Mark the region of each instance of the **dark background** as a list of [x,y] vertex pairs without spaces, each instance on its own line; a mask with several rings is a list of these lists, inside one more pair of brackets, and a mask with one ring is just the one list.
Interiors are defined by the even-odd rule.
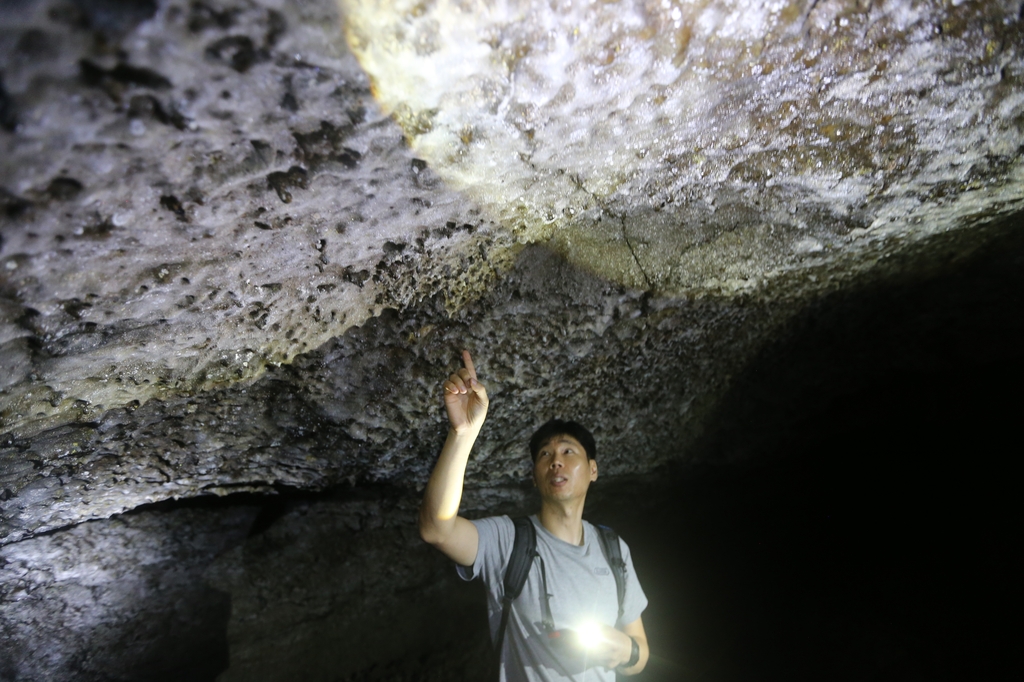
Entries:
[[[652,660],[642,680],[1023,680],[1021,662],[1021,518],[1018,479],[1024,384],[1024,242],[1018,229],[983,250],[928,276],[825,298],[793,324],[791,336],[766,351],[734,385],[702,443],[698,456],[709,463],[609,487],[595,511],[598,518],[614,524],[631,545],[637,569],[651,602],[644,617],[652,647]],[[612,503],[619,496],[637,500],[632,510]]]
[[[740,472],[702,471],[678,483],[676,504],[659,509],[647,519],[617,524],[630,542],[651,603],[645,618],[655,656],[645,679],[742,680],[783,679],[830,680],[905,680],[1020,679],[1020,560],[1020,510],[1010,463],[1020,455],[1013,436],[1022,405],[994,399],[992,378],[964,377],[940,380],[906,374],[880,397],[856,393],[834,404],[834,419],[808,425],[807,439],[785,461]],[[1024,375],[1019,367],[990,375],[1019,384]]]

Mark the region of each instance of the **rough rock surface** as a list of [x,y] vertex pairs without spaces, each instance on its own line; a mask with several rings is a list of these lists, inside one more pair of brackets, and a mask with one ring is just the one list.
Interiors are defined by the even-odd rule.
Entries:
[[[503,481],[520,466],[511,442],[551,412],[588,414],[612,436],[632,423],[667,435],[643,461],[611,462],[610,472],[644,471],[676,457],[732,375],[785,319],[825,291],[892,274],[892,257],[903,252],[968,252],[986,239],[980,227],[1021,207],[1021,20],[1017,3],[778,3],[752,13],[733,3],[600,5],[587,12],[566,3],[523,14],[515,6],[377,5],[317,3],[11,2],[4,15],[3,308],[3,531],[6,541],[161,499],[282,485],[319,488],[351,478],[422,484],[439,421],[429,390],[462,343],[477,347],[494,383],[531,408],[504,412],[483,449],[484,484]],[[649,414],[627,373],[657,366],[666,369],[657,396],[672,395],[673,412]],[[460,69],[445,69],[465,32],[484,30]],[[572,265],[566,278],[538,249],[521,250],[523,242],[541,242]],[[451,75],[442,82],[392,78],[395,73]],[[366,76],[342,39],[346,32],[371,76]],[[530,110],[530,135],[517,127],[519,110]],[[640,409],[627,415],[612,404],[625,398]],[[470,122],[483,132],[453,139]],[[389,310],[377,325],[358,326]]]
[[258,508],[238,506],[222,510],[182,508],[163,513],[143,512],[85,523],[61,533],[34,538],[0,548],[0,680],[110,680],[115,673],[121,679],[173,680],[214,678],[227,664],[226,629],[233,605],[229,594],[205,585],[203,572],[216,556],[245,538]]
[[383,105],[401,123],[412,145],[448,183],[473,197],[506,228],[529,240],[552,238],[569,260],[629,286],[665,293],[757,291],[786,272],[822,262],[841,272],[873,261],[882,237],[919,238],[1021,203],[1021,76],[1020,2],[649,2],[460,2],[456,0],[371,2],[343,0],[348,36]]
[[[151,17],[120,36],[83,28],[105,4],[24,2],[5,12],[5,85],[18,125],[5,135],[4,188],[4,431],[29,435],[60,424],[91,421],[111,409],[228,385],[260,375],[266,365],[286,362],[389,306],[444,290],[457,302],[459,286],[472,286],[472,277],[448,278],[451,268],[471,275],[482,253],[463,254],[467,236],[483,227],[467,202],[447,189],[406,149],[399,129],[374,106],[365,77],[345,48],[331,3],[278,3],[278,9],[246,2],[220,8],[201,3],[152,4]],[[26,44],[39,45],[40,55],[26,54]]]
[[34,538],[0,548],[0,679],[106,681],[113,679],[163,681],[212,680],[231,666],[224,680],[319,679],[406,679],[420,670],[419,680],[473,680],[485,676],[486,647],[481,596],[477,585],[460,584],[447,563],[419,540],[412,523],[416,503],[385,490],[265,505],[259,502],[142,509],[116,518],[87,522],[61,533]]
[[[998,246],[1013,263],[1024,196],[1024,6],[1020,2],[864,1],[525,3],[214,0],[8,0],[0,13],[0,530],[4,643],[57,640],[62,617],[77,634],[91,617],[108,624],[103,638],[68,637],[65,653],[0,660],[0,678],[41,679],[71,670],[90,680],[131,664],[162,670],[155,630],[141,631],[134,664],[113,655],[140,614],[154,613],[186,647],[185,622],[219,632],[201,676],[220,672],[225,617],[215,595],[230,592],[237,609],[230,625],[232,675],[260,669],[260,586],[319,556],[323,575],[298,586],[296,652],[317,638],[315,585],[329,585],[331,633],[353,627],[337,610],[396,609],[373,588],[360,603],[351,584],[323,566],[352,559],[354,574],[368,578],[379,543],[408,552],[408,510],[384,497],[315,506],[324,528],[293,522],[301,504],[241,545],[252,510],[187,508],[110,518],[148,503],[209,496],[385,489],[416,497],[445,429],[436,387],[463,347],[473,348],[494,400],[492,415],[469,471],[467,510],[522,509],[523,437],[548,416],[569,414],[596,426],[603,476],[641,475],[700,457],[727,463],[750,444],[700,450],[700,436],[726,433],[772,391],[747,379],[822,305],[839,321],[861,292],[947,274]],[[128,557],[153,553],[155,570],[103,563],[102,588],[74,566],[88,566],[98,546]],[[395,584],[442,584],[432,560],[418,554]],[[298,528],[294,553],[274,554],[274,538]],[[194,544],[173,529],[194,528]],[[829,375],[855,383],[854,371]]]

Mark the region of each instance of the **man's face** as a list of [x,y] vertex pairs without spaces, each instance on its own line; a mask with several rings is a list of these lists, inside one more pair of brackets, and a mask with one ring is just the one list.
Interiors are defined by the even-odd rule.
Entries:
[[556,435],[541,445],[534,466],[534,479],[543,499],[568,500],[585,497],[591,482],[597,479],[597,461],[589,459],[583,446],[573,437],[566,435]]

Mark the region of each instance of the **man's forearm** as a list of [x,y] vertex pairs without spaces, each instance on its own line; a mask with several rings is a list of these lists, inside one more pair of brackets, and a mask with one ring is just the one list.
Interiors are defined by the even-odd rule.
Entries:
[[629,676],[635,675],[644,670],[650,655],[649,646],[643,624],[639,618],[632,623],[626,625],[619,631],[637,642],[639,655],[638,659],[632,666],[628,665],[632,651],[632,640],[629,644],[628,650],[624,648],[621,653],[622,658],[616,666],[617,672],[622,675]]
[[479,429],[470,429],[460,432],[450,429],[440,455],[428,482],[420,510],[419,525],[421,537],[431,544],[444,541],[454,527],[462,496],[466,468],[471,450],[479,433]]

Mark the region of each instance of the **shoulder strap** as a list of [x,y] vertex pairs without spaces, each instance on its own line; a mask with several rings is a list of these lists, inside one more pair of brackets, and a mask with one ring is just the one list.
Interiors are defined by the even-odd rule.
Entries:
[[517,517],[512,519],[515,529],[515,536],[512,552],[504,575],[502,605],[502,616],[495,644],[497,656],[500,661],[503,640],[512,603],[521,593],[526,581],[536,553],[536,532],[533,524],[529,517]]
[[611,569],[616,583],[618,602],[618,621],[622,618],[624,608],[626,564],[623,559],[617,533],[609,527],[597,524],[598,533],[603,551]]
[[512,551],[504,577],[503,599],[509,601],[516,599],[523,589],[535,555],[536,539],[535,527],[529,517],[512,518],[515,529],[515,538]]

